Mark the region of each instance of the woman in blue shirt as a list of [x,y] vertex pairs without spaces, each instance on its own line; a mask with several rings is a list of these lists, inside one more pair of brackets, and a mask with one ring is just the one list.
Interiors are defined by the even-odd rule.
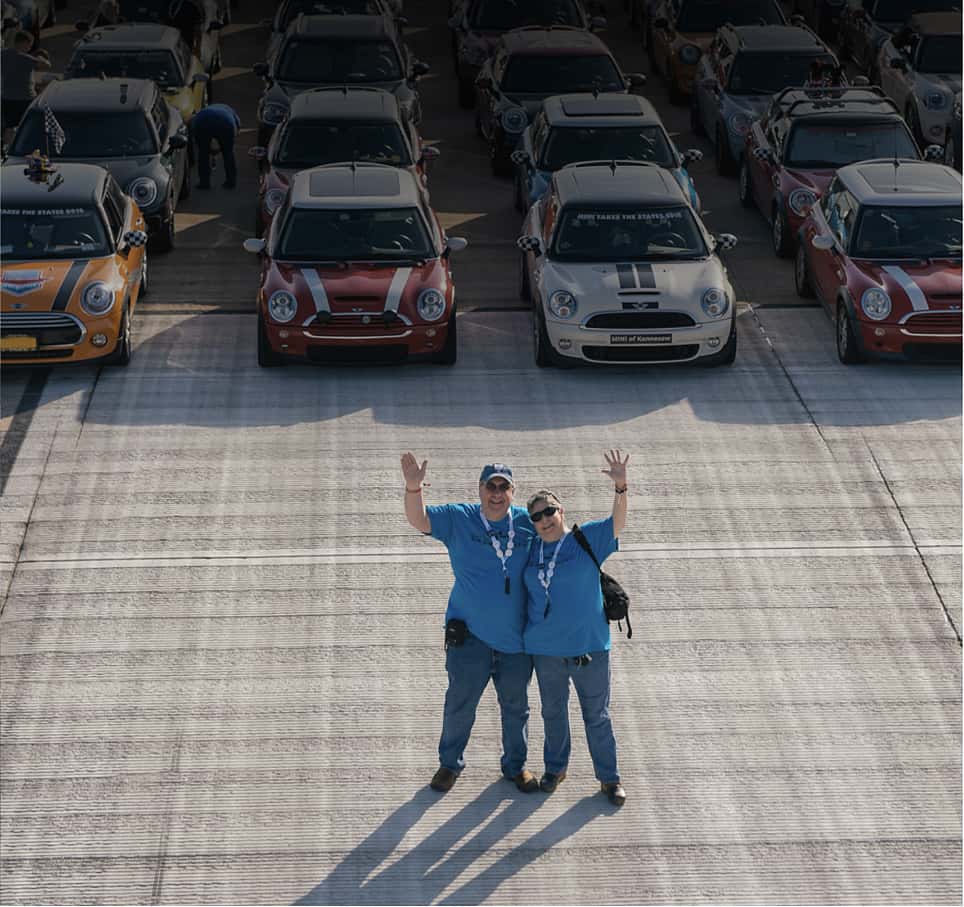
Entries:
[[[533,540],[524,574],[527,597],[527,624],[524,634],[525,651],[532,655],[539,685],[545,733],[544,753],[545,771],[539,786],[550,794],[565,777],[571,749],[568,709],[570,682],[576,687],[596,776],[610,801],[621,806],[627,798],[618,773],[615,739],[610,714],[610,633],[604,610],[598,570],[589,555],[580,546],[565,523],[565,511],[556,494],[543,489],[528,500],[527,509],[538,538]],[[614,481],[613,513],[608,519],[586,522],[580,528],[600,564],[618,548],[618,536],[625,524],[627,509],[626,468],[629,458],[616,449],[605,454],[608,467],[602,471]]]

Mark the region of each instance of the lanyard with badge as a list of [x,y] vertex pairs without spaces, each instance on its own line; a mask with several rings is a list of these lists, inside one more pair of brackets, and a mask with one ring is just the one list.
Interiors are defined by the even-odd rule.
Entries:
[[544,542],[540,540],[540,549],[538,578],[540,583],[544,589],[546,594],[546,602],[543,618],[547,617],[550,607],[550,588],[555,570],[556,562],[560,551],[569,533],[565,533],[559,541],[549,563],[546,569],[544,557]]
[[510,507],[508,514],[509,525],[506,552],[502,551],[501,545],[493,529],[480,509],[480,516],[496,554],[500,561],[504,576],[504,590],[506,595],[510,595],[510,580],[506,563],[513,553],[514,543],[513,515]]

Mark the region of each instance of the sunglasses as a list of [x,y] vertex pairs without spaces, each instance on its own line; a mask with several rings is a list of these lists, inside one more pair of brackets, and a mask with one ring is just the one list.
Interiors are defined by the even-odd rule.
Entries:
[[534,523],[540,522],[544,518],[548,518],[554,516],[560,508],[556,506],[548,506],[542,510],[534,512],[529,514],[530,520]]
[[488,491],[496,493],[499,492],[507,492],[513,487],[510,483],[490,481],[485,482],[485,486]]

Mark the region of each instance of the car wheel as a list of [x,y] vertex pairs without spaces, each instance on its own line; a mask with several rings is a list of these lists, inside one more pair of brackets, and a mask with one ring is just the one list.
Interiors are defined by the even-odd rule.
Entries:
[[700,360],[700,364],[706,367],[728,366],[734,363],[736,357],[737,347],[737,330],[735,316],[731,323],[731,328],[727,341],[722,350]]
[[519,297],[520,299],[527,302],[531,300],[531,289],[525,252],[520,257],[520,266]]
[[738,180],[738,195],[741,205],[745,208],[750,209],[754,207],[754,202],[749,172],[749,165],[745,156],[741,162]]
[[794,265],[794,279],[796,292],[799,297],[804,298],[813,298],[815,294],[809,272],[804,243],[802,241],[798,246],[796,253]]
[[254,233],[255,237],[260,238],[263,236],[264,230],[264,226],[263,224],[260,210],[256,207],[255,216],[255,222]]
[[864,357],[858,345],[852,321],[843,302],[838,301],[836,313],[836,345],[838,357],[841,362],[849,365],[864,362]]
[[695,135],[704,135],[704,130],[701,118],[695,91],[691,97],[690,110],[690,130]]
[[178,200],[186,200],[190,198],[192,186],[191,181],[191,164],[188,155],[185,155],[184,172],[178,195]]
[[283,364],[283,360],[281,356],[273,350],[268,340],[262,319],[259,313],[258,318],[257,347],[258,365],[263,368],[277,367]]
[[535,363],[540,369],[552,365],[551,350],[544,320],[538,309],[533,309],[532,319],[534,343],[534,355]]
[[771,240],[774,253],[778,258],[788,258],[792,251],[792,239],[785,215],[782,209],[775,207],[772,214],[771,225]]
[[512,173],[512,163],[510,158],[503,150],[499,148],[494,140],[490,140],[489,145],[489,150],[490,164],[493,175],[501,177],[510,176]]
[[952,133],[947,138],[945,144],[943,160],[945,165],[953,167],[955,164],[955,141]]
[[141,274],[138,293],[138,299],[147,295],[149,291],[148,258],[147,250],[145,246],[142,253],[141,268]]
[[437,364],[446,365],[454,365],[457,360],[458,341],[457,334],[457,313],[453,309],[448,325],[445,343],[440,351],[432,357],[432,362]]
[[125,303],[122,315],[117,345],[107,361],[108,365],[125,367],[130,363],[132,355],[132,328],[129,304]]
[[680,87],[676,78],[671,68],[667,67],[668,91],[670,103],[676,106],[683,106],[687,101],[687,97]]
[[514,196],[513,200],[515,209],[520,213],[525,213],[526,211],[523,193],[523,189],[522,180],[517,169],[516,169],[513,181]]
[[161,252],[169,252],[174,248],[175,242],[175,227],[174,212],[172,211],[169,218],[161,224],[160,230],[151,238],[151,243],[154,251]]
[[459,78],[458,83],[458,104],[461,109],[470,109],[474,107],[476,103],[474,84],[467,80]]

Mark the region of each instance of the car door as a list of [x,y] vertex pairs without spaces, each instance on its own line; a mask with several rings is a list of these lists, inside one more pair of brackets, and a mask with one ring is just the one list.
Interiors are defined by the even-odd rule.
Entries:
[[696,105],[703,131],[712,139],[714,135],[716,110],[721,89],[717,76],[718,70],[718,42],[714,41],[708,53],[700,60],[693,90],[696,94]]
[[754,157],[752,164],[748,162],[749,171],[751,175],[752,194],[759,208],[765,216],[769,215],[771,201],[773,189],[773,178],[779,167],[779,139],[773,126],[768,122],[753,123],[752,129],[754,134],[758,139],[758,147],[769,152],[771,157]]
[[815,289],[826,305],[833,306],[839,288],[845,278],[843,263],[843,257],[846,253],[857,214],[857,204],[851,195],[842,186],[836,192],[828,193],[828,205],[821,205],[821,212],[824,216],[821,232],[834,237],[835,245],[827,250],[816,249],[811,243],[807,251],[810,262],[810,270]]
[[880,84],[885,93],[894,100],[902,112],[904,112],[912,80],[912,66],[913,52],[917,42],[915,40],[898,50],[891,39],[885,42],[881,50],[880,67]]
[[491,137],[495,121],[495,109],[500,98],[500,94],[498,84],[505,67],[506,53],[500,50],[483,65],[477,85],[478,100],[477,105],[481,131],[486,138]]

